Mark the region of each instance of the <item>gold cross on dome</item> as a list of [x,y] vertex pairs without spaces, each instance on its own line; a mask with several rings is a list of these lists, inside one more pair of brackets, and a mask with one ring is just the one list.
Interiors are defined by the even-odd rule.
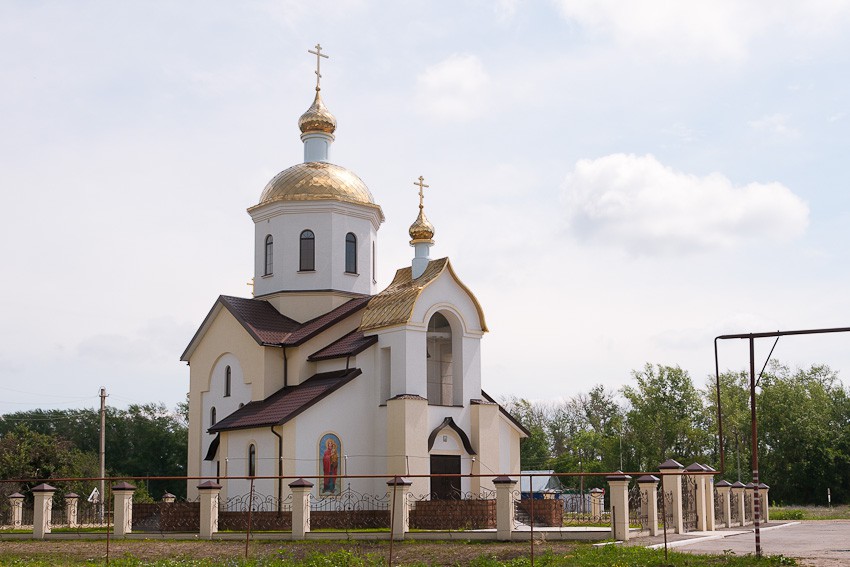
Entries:
[[429,187],[429,185],[425,184],[423,175],[418,177],[418,182],[414,182],[414,185],[419,186],[419,209],[423,209],[424,194],[423,189]]
[[320,43],[315,46],[316,51],[308,50],[308,53],[316,55],[316,63],[317,67],[315,73],[317,76],[317,81],[316,90],[319,91],[320,89],[320,81],[321,77],[320,68],[320,62],[322,57],[329,58],[329,56],[321,52],[322,49]]

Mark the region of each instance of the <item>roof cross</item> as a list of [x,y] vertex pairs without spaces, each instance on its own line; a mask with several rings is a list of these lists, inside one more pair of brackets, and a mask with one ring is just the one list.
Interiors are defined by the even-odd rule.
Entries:
[[419,186],[419,201],[420,199],[419,206],[420,210],[424,208],[423,201],[424,203],[424,194],[423,189],[429,187],[429,185],[425,184],[423,176],[419,176],[418,181],[413,184]]
[[322,57],[329,58],[329,56],[320,52],[322,49],[320,43],[315,46],[316,51],[308,50],[308,53],[316,55],[316,69],[315,73],[317,76],[317,81],[316,90],[319,91],[320,89],[320,81],[321,77],[320,68],[320,62]]

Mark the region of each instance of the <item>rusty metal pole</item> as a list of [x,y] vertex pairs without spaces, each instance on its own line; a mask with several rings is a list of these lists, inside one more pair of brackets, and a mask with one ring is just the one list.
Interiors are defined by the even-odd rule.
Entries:
[[756,388],[754,350],[754,337],[750,336],[749,341],[750,367],[750,394],[751,416],[751,443],[752,481],[755,486],[754,495],[754,522],[755,544],[756,556],[760,558],[762,554],[760,538],[760,515],[758,485],[759,484],[758,461],[757,415],[756,410]]

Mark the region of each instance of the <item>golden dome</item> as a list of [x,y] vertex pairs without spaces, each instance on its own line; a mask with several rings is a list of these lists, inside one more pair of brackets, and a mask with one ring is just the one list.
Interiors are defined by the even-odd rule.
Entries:
[[363,181],[354,173],[343,167],[326,162],[308,162],[295,165],[279,173],[268,183],[263,191],[257,206],[278,201],[294,201],[333,200],[371,206],[380,209],[375,203],[369,190]]
[[302,133],[313,132],[323,132],[329,134],[333,134],[336,128],[336,119],[332,113],[326,107],[321,99],[319,89],[317,88],[314,101],[308,110],[299,118],[298,124]]
[[429,221],[424,213],[423,207],[420,206],[419,215],[409,229],[409,234],[413,242],[418,241],[431,241],[433,238],[435,230],[431,222]]

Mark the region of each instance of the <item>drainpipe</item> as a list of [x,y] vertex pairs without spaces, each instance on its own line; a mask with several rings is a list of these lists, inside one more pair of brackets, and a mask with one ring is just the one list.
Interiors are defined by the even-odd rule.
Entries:
[[274,425],[270,428],[272,433],[278,438],[278,496],[277,509],[278,513],[282,513],[282,490],[283,474],[282,457],[283,443],[282,436],[275,431],[275,427]]
[[282,345],[284,364],[284,388],[288,386],[288,361],[286,353],[286,347]]

